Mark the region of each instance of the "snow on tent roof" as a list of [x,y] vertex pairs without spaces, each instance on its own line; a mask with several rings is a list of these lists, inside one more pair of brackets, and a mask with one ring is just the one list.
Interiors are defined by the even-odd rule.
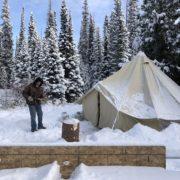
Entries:
[[120,70],[111,76],[95,85],[94,89],[101,93],[117,110],[137,118],[142,118],[146,119],[151,118],[155,118],[169,120],[180,120],[180,87],[174,82],[157,67],[143,52],[139,52],[135,57]]

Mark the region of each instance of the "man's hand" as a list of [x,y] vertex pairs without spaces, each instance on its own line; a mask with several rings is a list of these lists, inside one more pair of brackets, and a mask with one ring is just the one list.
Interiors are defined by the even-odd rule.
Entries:
[[30,95],[28,98],[28,101],[33,101],[33,99]]
[[48,99],[45,97],[43,98],[37,98],[37,100],[42,101],[40,102],[46,103]]

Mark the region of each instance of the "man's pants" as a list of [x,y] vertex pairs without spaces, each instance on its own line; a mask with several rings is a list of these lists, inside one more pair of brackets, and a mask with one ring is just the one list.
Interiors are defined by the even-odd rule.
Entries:
[[28,104],[31,118],[31,129],[34,130],[37,128],[36,125],[36,114],[37,112],[38,120],[38,128],[42,127],[43,126],[42,122],[42,118],[43,114],[42,109],[40,104],[35,104],[37,105],[29,105]]

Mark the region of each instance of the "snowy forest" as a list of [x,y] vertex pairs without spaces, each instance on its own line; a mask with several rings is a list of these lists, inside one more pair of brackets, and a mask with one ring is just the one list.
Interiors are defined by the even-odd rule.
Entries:
[[[57,99],[60,103],[69,102],[73,102],[79,98],[82,94],[86,92],[95,84],[117,71],[139,51],[143,51],[151,59],[171,78],[180,85],[180,36],[179,32],[180,26],[180,17],[179,0],[144,0],[141,7],[138,6],[137,0],[127,0],[126,14],[122,13],[121,0],[114,0],[114,6],[110,16],[98,18],[104,18],[104,26],[102,30],[97,26],[93,16],[92,16],[88,6],[88,0],[84,0],[82,7],[82,20],[80,17],[81,25],[80,36],[78,44],[75,43],[73,33],[73,26],[72,24],[73,18],[66,4],[66,0],[62,0],[60,14],[58,14],[52,8],[52,2],[49,0],[49,8],[47,14],[47,23],[43,38],[38,34],[37,27],[33,13],[31,14],[28,27],[25,27],[25,9],[23,8],[21,14],[21,22],[19,34],[15,43],[13,37],[13,28],[11,22],[11,14],[7,0],[3,0],[2,12],[1,13],[2,23],[0,27],[0,89],[9,89],[20,90],[26,85],[37,77],[42,77],[45,83],[45,88],[50,100],[56,101]],[[57,28],[57,16],[60,16],[60,28]],[[26,29],[28,32],[28,37],[26,37]]]

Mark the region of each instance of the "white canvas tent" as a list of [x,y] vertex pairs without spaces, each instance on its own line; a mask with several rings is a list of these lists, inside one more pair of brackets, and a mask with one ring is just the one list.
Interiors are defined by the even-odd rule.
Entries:
[[131,61],[122,67],[122,69],[115,73],[111,76],[104,80],[98,83],[85,95],[81,98],[78,102],[83,104],[83,111],[85,119],[89,120],[96,126],[102,128],[104,127],[117,128],[121,129],[125,131],[131,128],[135,124],[139,122],[146,125],[150,126],[156,129],[160,129],[170,122],[175,121],[180,123],[180,87],[167,76],[149,59],[146,56],[143,52],[139,52]]

